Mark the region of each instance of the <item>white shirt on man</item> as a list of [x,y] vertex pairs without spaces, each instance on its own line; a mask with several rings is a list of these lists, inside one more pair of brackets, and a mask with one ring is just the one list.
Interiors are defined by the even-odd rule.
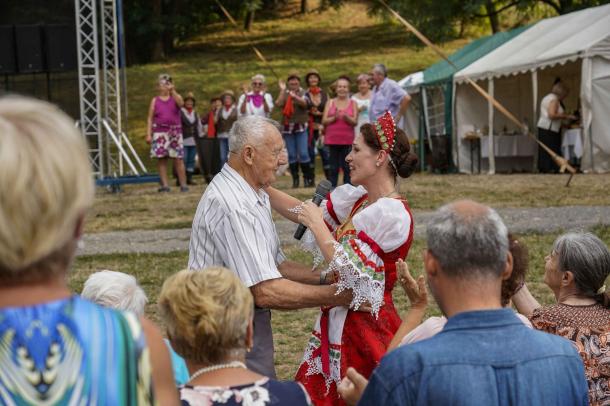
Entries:
[[[238,104],[238,113],[240,117],[246,115],[257,115],[263,117],[270,117],[271,112],[274,106],[273,101],[273,96],[269,93],[264,93],[264,100],[269,107],[269,112],[265,112],[264,105],[265,103],[262,104],[258,107],[256,107],[251,99],[246,102],[246,101],[246,97],[251,96],[255,93],[249,92],[246,94],[242,94],[239,99]],[[241,107],[244,102],[246,103],[246,111],[243,115],[241,112]]]
[[223,266],[235,272],[246,286],[250,287],[266,280],[281,278],[278,267],[285,259],[271,214],[270,198],[264,190],[255,191],[237,171],[226,163],[220,173],[215,176],[200,200],[193,222],[189,251],[188,269],[198,270],[212,266]]

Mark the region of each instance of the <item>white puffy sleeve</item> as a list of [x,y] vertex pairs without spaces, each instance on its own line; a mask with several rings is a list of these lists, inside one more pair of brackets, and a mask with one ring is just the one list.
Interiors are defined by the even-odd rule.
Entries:
[[340,224],[342,224],[349,215],[354,205],[360,198],[366,194],[366,190],[361,186],[355,187],[350,184],[345,184],[334,189],[321,204],[324,221],[332,233]]
[[355,215],[351,220],[355,229],[355,234],[347,235],[335,244],[335,254],[328,268],[339,273],[338,290],[350,289],[354,293],[350,308],[357,310],[363,302],[369,302],[376,318],[383,301],[385,286],[385,270],[383,256],[402,247],[411,238],[412,230],[412,218],[403,203],[398,199],[383,198]]

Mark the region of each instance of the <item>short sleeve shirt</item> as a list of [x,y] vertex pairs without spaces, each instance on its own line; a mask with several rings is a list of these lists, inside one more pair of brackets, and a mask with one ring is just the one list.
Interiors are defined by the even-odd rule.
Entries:
[[388,109],[395,118],[399,112],[401,100],[408,94],[396,81],[386,78],[385,78],[383,82],[373,90],[373,93],[369,110],[369,118],[371,122],[377,119],[377,118],[385,113]]

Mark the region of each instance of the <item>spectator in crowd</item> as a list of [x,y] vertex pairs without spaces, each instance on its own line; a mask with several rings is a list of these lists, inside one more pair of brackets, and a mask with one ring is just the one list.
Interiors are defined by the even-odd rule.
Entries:
[[[556,80],[552,87],[551,92],[542,99],[540,105],[540,116],[537,124],[539,140],[558,155],[561,155],[561,132],[562,120],[573,119],[577,118],[565,112],[562,102],[567,97],[569,90],[560,80]],[[538,160],[538,170],[542,173],[556,172],[558,168],[549,153],[543,149],[539,147]]]
[[357,123],[355,129],[355,135],[358,135],[360,131],[360,127],[364,124],[370,122],[369,111],[371,100],[372,93],[370,83],[369,84],[370,76],[367,74],[360,74],[357,78],[358,92],[351,97],[356,102],[358,110],[358,118]]
[[159,300],[159,310],[167,329],[167,334],[178,353],[184,357],[191,374],[186,385],[180,388],[180,396],[184,405],[278,405],[304,406],[310,403],[303,387],[295,382],[280,382],[250,370],[246,365],[246,353],[253,348],[253,317],[254,305],[251,293],[234,273],[224,268],[209,268],[200,272],[182,271],[168,278],[163,285]]
[[158,192],[169,192],[167,168],[168,159],[172,159],[178,178],[181,192],[188,191],[183,160],[184,152],[180,113],[180,109],[184,103],[182,97],[176,91],[171,77],[166,74],[161,74],[158,79],[158,87],[159,95],[152,99],[149,107],[147,129],[146,142],[151,145],[151,157],[157,159],[161,185]]
[[431,338],[409,345],[401,346],[384,357],[367,385],[364,378],[351,368],[339,391],[349,404],[354,404],[362,387],[366,387],[360,401],[360,405],[515,404],[546,405],[588,405],[587,388],[582,362],[575,349],[564,339],[526,327],[510,308],[502,308],[501,289],[502,281],[510,277],[512,264],[506,228],[498,214],[492,209],[471,201],[458,201],[442,207],[433,215],[427,228],[427,249],[424,255],[424,265],[428,284],[435,299],[448,320],[443,330]]
[[220,171],[220,155],[218,139],[216,136],[216,125],[215,120],[216,116],[216,112],[222,108],[222,103],[221,99],[217,97],[210,98],[210,108],[206,115],[201,118],[202,124],[202,136],[196,139],[197,151],[199,159],[199,166],[203,176],[208,184],[211,182],[212,177]]
[[246,86],[242,86],[242,94],[239,99],[238,104],[239,116],[248,115],[258,115],[264,117],[270,117],[272,111],[274,106],[272,95],[266,91],[265,77],[261,74],[256,74],[251,79],[251,90]]
[[556,239],[552,251],[545,259],[545,268],[544,281],[554,293],[557,303],[549,306],[541,306],[524,285],[512,299],[519,311],[530,318],[534,328],[550,333],[559,335],[571,341],[578,351],[583,361],[589,389],[589,401],[592,406],[610,403],[610,361],[607,355],[610,351],[610,311],[604,283],[610,273],[610,253],[606,245],[597,237],[590,233],[567,233]]
[[197,152],[196,141],[202,134],[202,124],[199,116],[195,109],[196,105],[196,100],[193,94],[189,92],[184,99],[184,105],[181,109],[181,123],[184,143],[186,175],[186,179],[187,185],[195,185],[193,178],[195,167],[195,159]]
[[94,198],[93,178],[85,139],[74,127],[74,121],[51,104],[26,98],[6,97],[0,100],[0,332],[2,344],[0,348],[0,404],[62,404],[151,405],[155,404],[174,405],[178,403],[170,367],[170,359],[160,333],[152,323],[131,313],[124,313],[99,306],[72,294],[67,284],[69,270],[83,232],[85,216]]
[[[406,262],[400,260],[397,265],[398,280],[409,299],[411,305],[398,330],[388,348],[388,352],[400,345],[411,344],[431,337],[441,331],[447,322],[447,318],[443,316],[439,317],[431,317],[422,323],[423,317],[427,308],[428,302],[424,276],[422,274],[416,281],[409,272]],[[502,281],[501,292],[501,303],[504,308],[511,308],[511,298],[517,290],[523,286],[528,267],[528,251],[526,246],[509,232],[508,238],[509,242],[509,250],[513,258],[513,268],[509,278]],[[517,317],[527,326],[532,328],[531,323],[527,317],[517,313]]]
[[308,133],[308,150],[310,158],[312,177],[311,182],[305,185],[306,187],[315,185],[315,160],[316,153],[317,151],[320,155],[326,179],[329,179],[329,172],[330,168],[328,148],[325,147],[323,141],[323,131],[322,120],[323,114],[328,97],[325,91],[321,89],[321,78],[319,72],[312,68],[305,76],[305,81],[308,87],[305,96],[309,110]]
[[387,77],[387,70],[384,64],[375,64],[372,69],[371,73],[374,85],[373,93],[371,99],[369,111],[369,120],[372,121],[389,110],[393,116],[398,126],[403,128],[401,121],[410,103],[411,98],[405,90],[400,87],[397,82]]
[[[106,270],[91,274],[85,282],[83,289],[81,293],[81,297],[102,306],[133,313],[139,317],[143,317],[145,312],[145,307],[148,301],[147,297],[143,289],[138,285],[135,277],[121,272]],[[183,359],[175,353],[168,340],[164,340],[170,353],[171,361],[176,385],[181,385],[187,382],[189,374]]]
[[220,158],[220,166],[223,167],[227,160],[229,152],[229,142],[228,144],[229,133],[233,125],[238,118],[238,113],[235,104],[235,98],[233,90],[227,90],[221,95],[222,107],[216,111],[215,121],[216,125],[217,138],[219,142]]
[[336,97],[330,100],[325,109],[322,122],[325,127],[325,145],[329,147],[330,161],[330,180],[333,187],[337,187],[339,171],[341,168],[343,172],[343,183],[346,184],[350,183],[350,169],[345,157],[350,153],[352,144],[354,140],[354,127],[357,123],[357,114],[358,114],[356,102],[349,97],[349,91],[350,81],[348,77],[341,77],[337,80],[336,89]]
[[286,82],[280,81],[279,84],[280,91],[275,104],[282,109],[283,123],[282,133],[288,151],[290,171],[293,179],[293,188],[298,188],[300,183],[299,178],[299,163],[302,171],[305,185],[313,185],[313,175],[310,164],[310,158],[308,150],[308,136],[307,125],[309,117],[307,102],[305,98],[305,90],[300,87],[300,76],[296,73],[290,73]]

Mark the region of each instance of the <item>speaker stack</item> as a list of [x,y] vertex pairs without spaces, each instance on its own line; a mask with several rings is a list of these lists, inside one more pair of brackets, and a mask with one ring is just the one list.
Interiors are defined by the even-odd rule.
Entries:
[[77,65],[76,40],[74,28],[67,25],[6,25],[0,27],[0,75],[5,75],[58,72],[75,70]]

